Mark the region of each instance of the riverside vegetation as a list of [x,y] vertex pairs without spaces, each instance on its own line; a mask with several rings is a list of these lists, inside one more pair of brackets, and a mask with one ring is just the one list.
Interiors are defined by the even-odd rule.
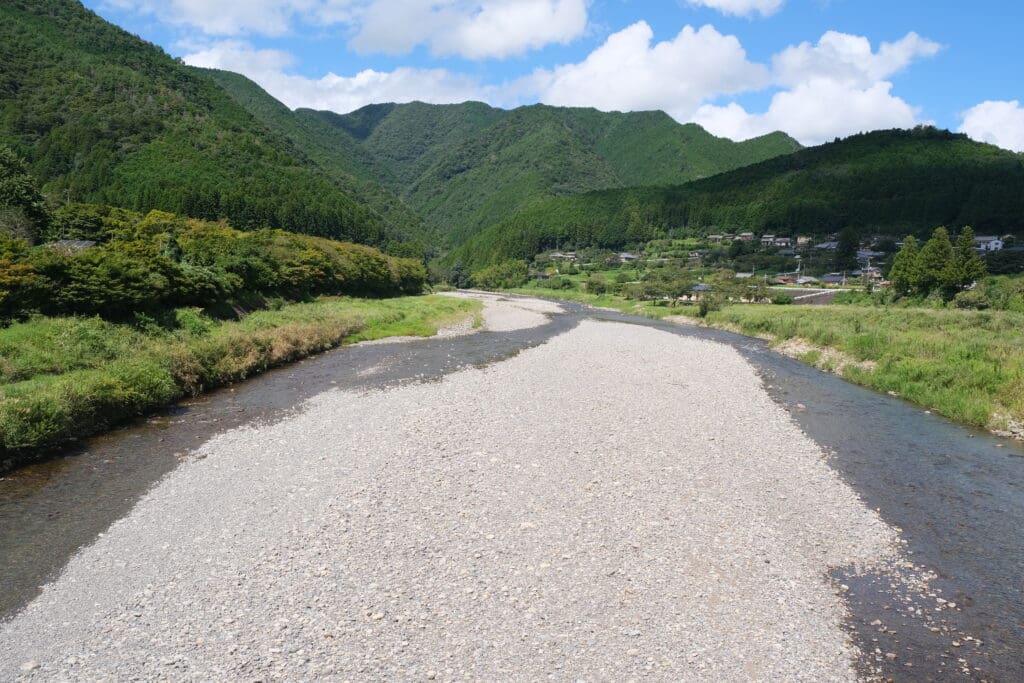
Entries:
[[113,322],[97,317],[35,317],[0,330],[0,464],[22,460],[41,450],[96,433],[131,416],[141,414],[192,394],[243,379],[258,372],[349,342],[399,335],[430,336],[440,327],[471,315],[479,307],[477,302],[438,296],[385,299],[355,299],[347,297],[325,297],[309,302],[278,304],[273,309],[252,312],[239,320],[218,320],[193,307],[172,310],[174,326],[146,325]]
[[118,422],[181,398],[344,343],[393,335],[431,335],[439,326],[473,314],[475,302],[439,297],[412,297],[426,286],[426,270],[422,260],[389,256],[371,247],[271,229],[243,232],[224,224],[186,218],[157,210],[144,214],[102,205],[68,204],[51,213],[24,166],[10,151],[0,147],[0,216],[6,229],[0,232],[0,356],[0,463],[12,464],[40,451],[102,430]]

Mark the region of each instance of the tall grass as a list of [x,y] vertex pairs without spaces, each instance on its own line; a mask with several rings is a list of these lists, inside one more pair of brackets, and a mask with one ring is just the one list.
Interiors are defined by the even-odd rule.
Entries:
[[766,335],[776,340],[802,339],[816,345],[835,349],[859,361],[872,361],[873,367],[846,366],[842,375],[854,382],[884,392],[894,392],[905,399],[934,410],[950,418],[976,426],[1001,429],[1007,427],[1007,421],[1024,422],[1024,313],[896,308],[870,308],[857,306],[789,307],[732,306],[708,315],[710,325],[734,328],[750,336]]
[[95,318],[39,318],[0,330],[0,467],[70,440],[95,434],[125,419],[170,403],[181,397],[240,380],[257,373],[345,343],[394,335],[431,336],[440,327],[472,315],[480,308],[476,301],[437,296],[374,300],[326,298],[253,313],[239,321],[222,322],[205,317],[196,309],[177,310],[178,326],[172,330],[115,324]]

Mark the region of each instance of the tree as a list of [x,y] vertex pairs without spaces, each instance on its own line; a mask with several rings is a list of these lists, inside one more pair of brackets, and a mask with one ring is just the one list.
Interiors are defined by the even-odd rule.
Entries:
[[954,295],[957,284],[956,262],[953,247],[948,235],[948,231],[943,227],[938,227],[920,251],[919,260],[920,268],[919,291],[926,296],[939,289],[945,299],[950,299]]
[[956,240],[955,261],[957,284],[960,289],[967,287],[984,277],[987,273],[987,268],[985,263],[976,251],[974,241],[975,236],[973,229],[969,226],[965,226]]
[[27,239],[30,243],[35,241],[50,221],[50,217],[45,202],[25,164],[10,148],[0,145],[0,231],[15,238]]
[[833,266],[836,271],[848,271],[856,269],[858,265],[857,257],[857,253],[859,249],[859,236],[856,230],[851,227],[847,227],[840,233],[837,248],[835,253]]
[[896,293],[901,296],[906,296],[918,291],[921,279],[919,252],[917,240],[912,236],[907,236],[902,247],[895,257],[889,274],[889,278]]

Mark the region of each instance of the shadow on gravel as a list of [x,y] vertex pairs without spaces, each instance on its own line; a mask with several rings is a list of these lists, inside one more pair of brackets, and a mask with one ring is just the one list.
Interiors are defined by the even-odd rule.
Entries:
[[770,394],[829,455],[831,464],[887,522],[902,530],[909,565],[861,576],[839,568],[831,576],[849,605],[851,634],[864,652],[863,673],[902,680],[945,680],[964,677],[1003,681],[1024,680],[1024,455],[1022,445],[953,424],[888,396],[878,395],[769,350],[764,342],[721,331],[677,325],[563,303],[568,313],[552,316],[548,324],[534,329],[396,344],[341,348],[204,396],[87,443],[57,459],[23,468],[0,480],[0,617],[10,616],[38,594],[40,585],[53,577],[75,552],[128,512],[145,491],[210,437],[241,425],[280,420],[305,400],[330,389],[373,390],[403,382],[436,380],[461,368],[494,363],[574,328],[583,318],[641,325],[733,346],[758,369]]

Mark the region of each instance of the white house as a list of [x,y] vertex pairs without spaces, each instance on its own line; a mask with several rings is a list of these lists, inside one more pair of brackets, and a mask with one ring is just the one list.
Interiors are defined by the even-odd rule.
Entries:
[[974,240],[976,249],[987,252],[999,251],[1004,248],[1004,241],[996,236],[977,236]]

